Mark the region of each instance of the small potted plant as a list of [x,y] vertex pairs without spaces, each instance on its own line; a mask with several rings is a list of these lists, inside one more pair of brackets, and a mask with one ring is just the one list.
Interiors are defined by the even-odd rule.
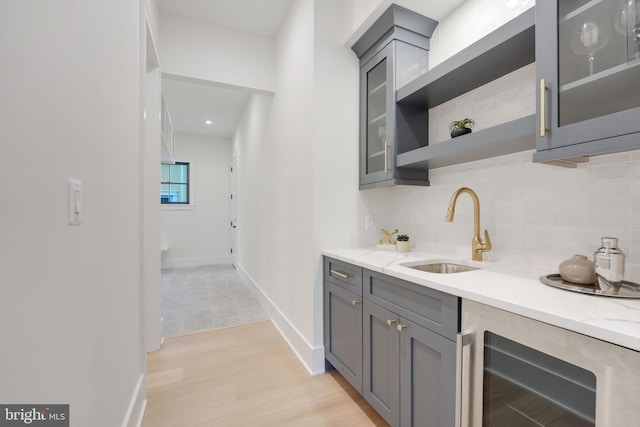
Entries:
[[401,234],[397,236],[396,248],[398,252],[409,252],[410,249],[409,236],[405,234]]
[[472,127],[475,126],[475,120],[468,118],[464,118],[464,119],[456,121],[451,122],[449,126],[451,133],[451,137],[453,138],[472,132]]

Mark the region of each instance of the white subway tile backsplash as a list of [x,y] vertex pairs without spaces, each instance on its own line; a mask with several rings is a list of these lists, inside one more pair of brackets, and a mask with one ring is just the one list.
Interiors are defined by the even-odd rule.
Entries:
[[631,173],[633,178],[640,178],[640,159],[636,159],[635,156],[632,165],[632,171]]
[[489,230],[494,248],[484,259],[551,269],[556,269],[559,263],[575,254],[585,254],[591,258],[600,244],[600,238],[606,236],[619,237],[621,247],[627,254],[627,280],[640,281],[640,179],[632,177],[631,166],[638,156],[640,150],[622,155],[616,154],[597,157],[573,170],[531,162],[532,151],[430,170],[431,187],[392,187],[390,197],[390,217],[392,226],[410,234],[413,248],[469,259],[473,226],[473,206],[471,198],[465,194],[460,195],[453,224],[445,222],[446,210],[453,192],[459,187],[467,186],[478,192],[481,208],[481,228]]
[[[609,229],[622,230],[626,230],[625,234],[628,235],[631,229],[631,211],[626,212],[590,212],[588,219],[590,228],[595,230],[600,229],[604,231]],[[612,234],[613,237],[618,237],[614,234]]]
[[589,169],[589,179],[593,181],[612,180],[628,179],[632,176],[631,171],[631,162],[617,163],[595,165]]

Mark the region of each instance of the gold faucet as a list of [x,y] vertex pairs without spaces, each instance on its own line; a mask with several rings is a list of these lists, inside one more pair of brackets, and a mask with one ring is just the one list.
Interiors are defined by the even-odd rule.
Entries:
[[[398,229],[396,229],[392,232],[390,234],[387,230],[383,229],[382,228],[381,232],[385,237],[387,239],[388,243],[394,245],[396,244],[396,240],[391,237],[395,234],[398,233]],[[381,240],[380,239],[379,244],[383,244],[383,240]]]
[[492,247],[490,238],[487,230],[484,231],[486,243],[483,243],[480,236],[480,203],[477,195],[471,188],[463,187],[455,191],[452,196],[447,210],[446,217],[446,222],[452,222],[454,218],[455,207],[459,194],[466,193],[470,195],[474,204],[474,236],[472,240],[472,260],[477,261],[482,261],[483,253],[490,251]]

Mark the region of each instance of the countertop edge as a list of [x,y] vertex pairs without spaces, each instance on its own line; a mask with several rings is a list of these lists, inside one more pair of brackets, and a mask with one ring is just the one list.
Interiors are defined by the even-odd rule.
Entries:
[[[403,253],[365,248],[321,250],[322,255],[362,267],[371,270],[503,310],[640,352],[640,299],[628,300],[580,294],[550,287],[538,281],[541,275],[553,273],[553,271],[482,261],[483,269],[467,273],[452,275],[439,275],[421,272],[402,266],[403,263],[422,259],[439,259],[448,258],[425,253]],[[467,279],[474,280],[482,285],[471,288],[459,283]],[[509,286],[514,292],[499,292],[504,286]],[[544,297],[551,299],[552,303],[544,304]]]

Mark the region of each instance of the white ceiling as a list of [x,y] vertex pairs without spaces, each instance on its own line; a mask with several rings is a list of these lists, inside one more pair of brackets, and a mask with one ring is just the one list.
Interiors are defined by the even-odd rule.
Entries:
[[[172,119],[175,132],[209,136],[221,138],[231,138],[236,128],[250,95],[248,92],[238,90],[166,78],[162,78],[162,91]],[[206,124],[204,120],[211,120],[212,124]]]
[[249,33],[271,38],[275,37],[286,15],[293,0],[158,0],[158,4],[161,11],[226,27]]
[[[163,92],[176,132],[224,138],[231,138],[249,97],[247,92],[215,86],[164,78],[162,82]],[[274,39],[293,0],[157,0],[161,13],[171,14]],[[209,126],[203,122],[208,119],[214,122]]]

